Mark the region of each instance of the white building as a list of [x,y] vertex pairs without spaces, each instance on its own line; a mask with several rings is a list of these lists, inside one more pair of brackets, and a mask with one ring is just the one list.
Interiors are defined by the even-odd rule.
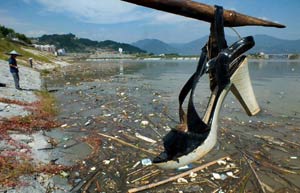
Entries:
[[53,45],[42,45],[34,44],[34,47],[39,50],[41,51],[45,51],[54,53],[56,49],[57,48]]

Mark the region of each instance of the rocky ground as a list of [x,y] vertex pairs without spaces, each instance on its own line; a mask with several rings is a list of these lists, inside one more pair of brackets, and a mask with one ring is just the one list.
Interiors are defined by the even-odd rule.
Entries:
[[[6,84],[6,87],[0,87],[0,98],[4,98],[12,100],[16,100],[18,101],[31,103],[38,100],[35,94],[34,95],[34,90],[41,90],[41,82],[40,73],[30,68],[21,66],[19,76],[20,74],[20,85],[23,90],[15,90],[13,78],[9,70],[8,63],[5,61],[0,61],[0,71],[1,83]],[[23,116],[29,113],[25,111],[21,105],[10,104],[6,104],[1,102],[0,105],[0,116],[3,118],[7,118],[20,115]]]
[[[37,70],[23,66],[19,66],[20,84],[21,90],[15,89],[13,79],[9,71],[8,63],[5,61],[0,61],[0,71],[1,83],[6,85],[4,87],[0,87],[0,121],[1,125],[0,134],[0,166],[1,172],[0,177],[1,181],[0,186],[0,192],[17,193],[26,192],[34,193],[47,192],[48,188],[57,189],[57,192],[66,192],[65,189],[69,187],[65,186],[64,178],[60,179],[60,177],[41,172],[34,175],[21,175],[28,173],[23,170],[29,170],[36,165],[47,165],[50,159],[49,155],[39,151],[38,149],[46,147],[48,144],[48,138],[43,133],[43,129],[39,131],[24,130],[24,132],[18,127],[21,120],[26,118],[33,114],[34,105],[39,102],[40,99],[35,92],[41,91],[42,85],[40,74]],[[19,172],[21,174],[16,174],[16,178],[20,175],[19,179],[14,179],[17,181],[4,180],[9,178]],[[30,161],[28,168],[19,168],[15,164],[23,167],[28,160]],[[8,124],[10,130],[6,130],[5,127]],[[11,172],[6,172],[6,169],[11,170]],[[13,168],[3,168],[7,166],[12,167]],[[64,184],[62,185],[53,185],[55,184]],[[62,181],[58,183],[54,181]]]

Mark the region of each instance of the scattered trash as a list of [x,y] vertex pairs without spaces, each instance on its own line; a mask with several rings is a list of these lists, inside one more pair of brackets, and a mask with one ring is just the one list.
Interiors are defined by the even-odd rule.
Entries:
[[295,156],[291,156],[290,159],[291,159],[295,160],[299,158]]
[[61,128],[67,127],[68,124],[64,124],[60,126],[62,127]]
[[74,180],[75,184],[76,184],[82,181],[83,180],[79,178]]
[[223,160],[219,160],[217,161],[218,165],[226,165],[227,162]]
[[212,173],[213,177],[213,178],[218,180],[221,179],[221,175],[217,173]]
[[151,159],[147,158],[146,159],[142,159],[141,162],[143,166],[147,166],[152,165],[152,163]]
[[96,167],[94,167],[90,168],[91,171],[95,171],[96,169]]
[[110,164],[111,161],[109,160],[103,160],[103,164],[106,165]]
[[156,141],[150,138],[144,136],[138,133],[135,133],[135,136],[140,139],[141,139],[150,143],[156,143]]
[[136,168],[141,162],[139,161],[137,162],[133,165],[132,169]]
[[197,173],[191,172],[189,175],[190,178],[194,178],[197,177]]
[[69,139],[69,137],[63,137],[64,142],[65,141],[68,141]]
[[188,183],[188,181],[184,178],[178,178],[177,181],[179,183]]
[[60,172],[60,175],[65,178],[69,177],[69,173],[68,173],[64,171]]
[[178,168],[177,170],[179,171],[183,170],[187,170],[191,168],[192,168],[192,164],[189,164]]
[[226,175],[233,178],[239,178],[239,177],[234,175],[233,172],[229,171],[230,172],[226,172]]
[[145,121],[141,121],[141,125],[144,126],[146,126],[150,123],[148,121],[144,120]]
[[227,179],[228,176],[225,174],[221,174],[220,177],[221,175],[221,180],[223,180]]
[[91,120],[89,120],[83,125],[88,126],[91,122]]

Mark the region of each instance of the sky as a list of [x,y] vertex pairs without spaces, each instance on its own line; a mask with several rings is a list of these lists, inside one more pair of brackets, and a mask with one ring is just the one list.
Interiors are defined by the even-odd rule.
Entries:
[[[0,24],[12,28],[16,31],[25,34],[30,37],[38,37],[45,34],[61,34],[72,33],[79,37],[100,41],[107,40],[112,40],[120,42],[129,43],[144,39],[158,39],[168,43],[185,43],[202,37],[209,34],[209,24],[205,22],[196,20],[135,5],[119,0],[0,0]],[[234,28],[239,32],[241,36],[264,34],[270,35],[278,38],[291,40],[300,39],[300,24],[299,20],[300,4],[300,0],[222,0],[194,0],[199,2],[211,5],[219,5],[225,8],[249,15],[281,23],[288,27],[282,29],[278,28],[254,27],[240,27]],[[229,28],[224,32],[229,35],[234,35],[232,30]]]

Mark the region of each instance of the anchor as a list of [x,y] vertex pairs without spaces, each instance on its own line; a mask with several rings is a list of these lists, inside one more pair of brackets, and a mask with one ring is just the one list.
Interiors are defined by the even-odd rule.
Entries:
[[[153,159],[153,163],[162,168],[167,169],[174,169],[198,160],[207,154],[213,148],[217,141],[217,135],[219,114],[224,100],[228,92],[231,91],[240,103],[249,116],[256,115],[260,110],[252,86],[248,68],[247,56],[244,54],[255,45],[254,38],[250,36],[242,38],[228,47],[224,31],[224,27],[235,27],[252,25],[270,27],[284,28],[285,26],[281,24],[249,16],[233,11],[224,9],[220,6],[211,6],[188,0],[122,0],[124,1],[180,15],[208,22],[210,23],[210,33],[208,41],[203,48],[196,70],[185,84],[179,94],[178,100],[179,104],[179,116],[180,124],[164,136],[163,141],[165,150]],[[194,102],[194,93],[197,85],[201,77],[206,74],[209,76],[211,95],[203,117],[201,118],[198,114]],[[188,98],[187,112],[183,111],[183,103]]]

